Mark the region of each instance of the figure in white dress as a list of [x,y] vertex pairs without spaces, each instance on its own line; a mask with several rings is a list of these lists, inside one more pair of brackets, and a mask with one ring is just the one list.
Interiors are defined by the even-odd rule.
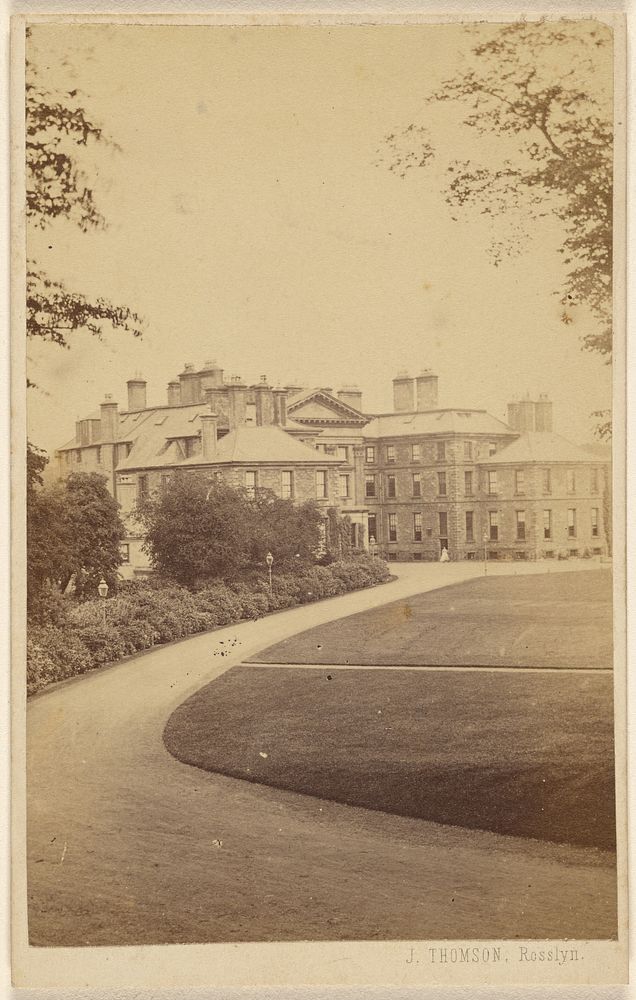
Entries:
[[447,547],[443,547],[441,553],[440,558],[440,562],[443,563],[449,562],[450,560],[449,554],[446,548]]

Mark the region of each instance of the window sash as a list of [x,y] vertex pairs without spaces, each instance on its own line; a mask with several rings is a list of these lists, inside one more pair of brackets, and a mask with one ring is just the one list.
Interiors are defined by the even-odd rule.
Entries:
[[291,499],[293,496],[293,472],[291,471],[283,470],[281,478],[281,495],[283,499]]
[[317,470],[316,475],[316,494],[318,499],[323,499],[327,498],[327,473],[323,470]]
[[397,541],[397,515],[394,513],[389,513],[387,517],[388,531],[388,539],[390,542]]

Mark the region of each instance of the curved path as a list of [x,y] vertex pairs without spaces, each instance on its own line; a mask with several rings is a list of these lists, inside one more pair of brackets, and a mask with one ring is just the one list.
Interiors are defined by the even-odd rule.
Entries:
[[[200,686],[268,644],[315,625],[480,574],[480,567],[465,563],[444,566],[412,564],[396,567],[397,582],[198,636],[62,684],[33,699],[28,706],[28,879],[30,940],[33,945],[99,945],[288,940],[562,937],[608,937],[615,923],[615,881],[611,855],[449,827],[348,807],[200,771],[174,760],[163,747],[162,731],[173,709]],[[536,572],[545,566],[493,567],[492,572]]]

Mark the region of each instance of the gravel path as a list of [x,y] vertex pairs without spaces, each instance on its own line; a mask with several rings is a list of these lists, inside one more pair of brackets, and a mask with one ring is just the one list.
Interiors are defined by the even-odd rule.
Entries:
[[[450,827],[353,808],[199,771],[173,759],[164,748],[161,732],[172,710],[199,687],[272,642],[314,625],[480,574],[469,564],[399,566],[397,582],[189,639],[65,683],[33,699],[28,706],[28,889],[31,944],[63,946],[287,940],[561,937],[610,937],[615,929],[615,875],[613,855]],[[493,567],[493,572],[536,572],[545,567]]]

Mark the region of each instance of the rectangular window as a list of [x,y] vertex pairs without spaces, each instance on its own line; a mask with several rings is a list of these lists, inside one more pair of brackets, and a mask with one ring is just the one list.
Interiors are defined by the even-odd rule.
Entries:
[[349,459],[348,446],[344,445],[339,445],[341,446],[337,446],[336,451],[337,457],[343,462],[348,463]]
[[293,485],[293,471],[283,470],[281,474],[281,495],[283,499],[292,499],[294,494]]
[[473,441],[464,441],[464,459],[467,461],[472,461],[473,457]]
[[473,511],[465,511],[465,522],[466,542],[474,542],[474,515]]
[[99,445],[96,449],[96,462],[97,464],[101,464],[101,456],[102,450],[100,446]]
[[365,450],[365,459],[367,463],[375,463],[375,446],[367,446]]
[[376,543],[378,540],[377,517],[376,514],[368,514],[368,539],[370,543],[373,539]]
[[592,508],[591,513],[591,531],[592,537],[598,537],[599,533],[599,520],[598,516],[599,512],[598,508]]
[[257,483],[257,473],[254,471],[245,471],[244,476],[244,485],[249,497],[254,499]]
[[393,542],[397,541],[397,515],[394,513],[388,513],[388,538],[389,542]]
[[498,541],[498,511],[489,511],[489,535],[491,541]]
[[376,481],[374,475],[365,475],[365,496],[368,498],[372,498],[376,497]]
[[526,536],[526,529],[525,510],[516,510],[516,533],[517,540],[525,540]]
[[396,498],[396,477],[393,475],[389,475],[387,478],[387,494],[388,498]]
[[418,512],[413,514],[413,537],[415,542],[421,542],[423,537],[422,522],[422,514]]
[[549,541],[552,537],[552,511],[546,508],[543,512],[543,525],[544,539]]
[[168,491],[170,484],[170,474],[162,474],[161,479],[161,489],[164,494]]
[[82,453],[81,449],[77,449],[75,453],[75,457],[76,463],[81,464],[82,462]]
[[438,480],[438,494],[441,496],[447,496],[447,489],[446,472],[440,472],[437,474]]
[[316,495],[318,499],[324,499],[328,497],[327,486],[327,472],[324,470],[316,470]]
[[515,470],[515,492],[518,494],[525,494],[525,474],[524,470]]
[[591,468],[591,492],[596,495],[599,491],[599,485],[598,468]]
[[138,476],[138,501],[143,502],[148,499],[149,492],[148,477],[146,474],[143,474]]
[[568,493],[572,494],[576,492],[576,484],[575,471],[571,469],[566,470],[566,488]]
[[255,425],[257,417],[256,416],[256,403],[248,402],[247,401],[245,411],[245,424],[250,425]]
[[488,470],[488,493],[492,495],[498,493],[498,475],[496,470]]
[[448,516],[446,511],[441,511],[438,513],[439,523],[439,531],[440,537],[447,537],[448,533]]
[[488,454],[489,456],[493,456],[497,451],[497,446],[496,442],[489,442],[488,447]]
[[473,493],[473,471],[464,471],[464,490],[466,496],[471,496]]
[[395,463],[396,459],[396,453],[394,445],[388,445],[386,449],[386,459],[387,463]]
[[421,446],[419,443],[411,444],[411,460],[415,462],[421,460]]
[[446,443],[443,441],[437,441],[437,461],[445,461],[446,457]]
[[339,495],[341,499],[345,499],[349,498],[350,494],[350,489],[349,485],[350,481],[350,476],[347,474],[341,474],[339,477]]
[[421,487],[421,473],[415,473],[412,477],[413,484],[412,493],[414,498],[418,498],[422,496]]
[[130,564],[130,545],[127,543],[120,543],[120,552],[121,560],[123,564]]
[[547,468],[543,470],[542,476],[543,484],[543,494],[551,494],[551,469]]
[[576,509],[570,508],[567,513],[567,534],[570,539],[576,537]]

